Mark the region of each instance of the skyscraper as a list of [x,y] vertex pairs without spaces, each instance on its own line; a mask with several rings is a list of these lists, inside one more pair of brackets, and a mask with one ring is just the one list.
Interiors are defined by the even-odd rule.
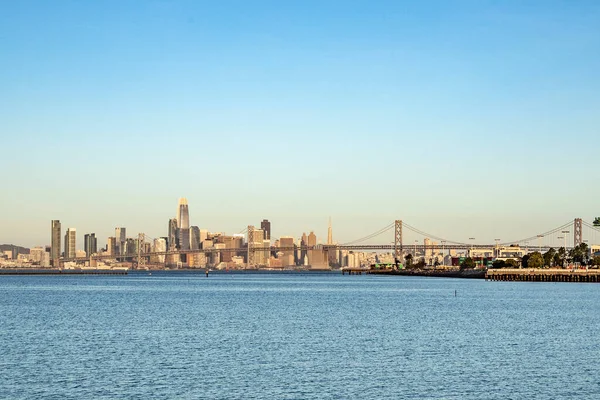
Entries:
[[189,229],[189,216],[188,203],[186,198],[180,198],[178,203],[177,214],[177,218],[178,228],[182,228]]
[[193,225],[190,229],[190,249],[192,250],[196,250],[200,249],[200,231],[199,227]]
[[93,254],[97,253],[97,238],[95,237],[95,233],[90,233],[92,234],[85,234],[84,237],[84,249],[86,253],[87,258],[88,257]]
[[57,267],[59,266],[59,260],[61,252],[61,224],[59,220],[52,220],[51,225],[51,262],[52,266]]
[[169,220],[168,237],[168,241],[167,245],[169,250],[171,251],[175,250],[179,248],[179,243],[178,223],[176,218]]
[[126,237],[126,229],[125,227],[121,227],[119,228],[115,228],[115,233],[116,243],[115,254],[117,255],[121,255],[125,253],[125,246],[127,238]]
[[265,236],[265,240],[271,240],[271,223],[266,219],[264,219],[261,223],[261,228],[264,232]]
[[331,216],[329,219],[328,235],[327,242],[328,245],[332,245],[333,244],[332,233],[332,229]]
[[75,258],[76,256],[76,229],[74,228],[68,228],[64,238],[65,242],[65,246],[64,255],[65,258]]
[[189,216],[188,204],[186,198],[179,198],[177,220],[179,231],[179,245],[181,250],[189,250],[190,248]]

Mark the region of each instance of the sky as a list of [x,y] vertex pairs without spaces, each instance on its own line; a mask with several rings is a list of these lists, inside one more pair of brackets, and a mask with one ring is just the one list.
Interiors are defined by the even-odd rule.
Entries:
[[[312,230],[325,241],[329,216],[333,221],[334,240],[341,243],[363,237],[399,219],[424,231],[450,240],[492,243],[494,239],[515,240],[553,229],[579,216],[587,222],[600,215],[598,175],[600,164],[600,2],[594,1],[314,1],[21,1],[0,4],[0,166],[3,172],[0,200],[0,242],[28,246],[50,244],[50,220],[59,218],[63,228],[76,227],[81,248],[84,233],[95,232],[102,247],[117,226],[126,226],[129,235],[165,236],[179,197],[188,198],[191,224],[215,232],[237,233],[267,217],[272,223],[272,236],[296,236]],[[393,232],[374,239],[375,243],[393,242]]]

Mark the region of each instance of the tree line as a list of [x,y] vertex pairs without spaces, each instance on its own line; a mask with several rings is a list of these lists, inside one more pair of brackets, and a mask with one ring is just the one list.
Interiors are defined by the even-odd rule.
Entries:
[[[543,254],[537,251],[523,256],[521,262],[522,268],[541,268],[564,267],[575,262],[582,266],[600,267],[600,256],[596,256],[590,255],[589,247],[585,242],[568,251],[563,246],[557,250],[551,248]],[[493,264],[492,268],[513,268],[518,267],[518,262],[515,260],[496,260]]]

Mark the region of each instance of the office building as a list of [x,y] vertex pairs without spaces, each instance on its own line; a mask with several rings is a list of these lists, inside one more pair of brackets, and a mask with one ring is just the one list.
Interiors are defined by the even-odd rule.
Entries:
[[180,198],[179,200],[177,214],[177,221],[179,232],[179,248],[182,250],[190,250],[190,237],[189,214],[189,210],[187,200],[186,198]]
[[308,236],[308,246],[316,246],[317,242],[317,238],[313,231],[312,230]]
[[85,234],[84,237],[84,249],[86,256],[87,257],[88,257],[93,254],[97,253],[97,238],[95,237],[95,233],[90,233],[92,234]]
[[108,237],[107,242],[107,251],[108,255],[112,256],[116,255],[116,238],[114,237]]
[[168,234],[168,242],[167,244],[170,251],[171,251],[175,250],[179,248],[179,232],[178,225],[176,217],[175,219],[170,219],[169,221]]
[[40,247],[37,247],[30,249],[29,260],[33,263],[39,265],[41,265],[44,259],[45,252],[44,248]]
[[64,249],[64,258],[76,258],[76,228],[68,228],[64,238],[65,242]]
[[294,249],[294,238],[289,236],[284,236],[279,239],[279,247],[283,249],[281,250],[282,254],[282,266],[284,267],[291,266],[295,264]]
[[51,265],[55,267],[59,267],[59,260],[61,253],[61,224],[59,220],[52,220],[51,225]]
[[192,226],[190,229],[190,249],[192,250],[196,250],[200,249],[200,229],[196,226]]
[[[158,239],[154,239],[152,246],[152,252],[158,253],[167,251],[167,240],[163,238],[156,238]],[[165,263],[166,257],[165,255],[155,255],[153,260],[152,258],[151,262]]]
[[177,214],[177,218],[178,228],[189,229],[190,225],[189,224],[189,214],[188,203],[186,198],[180,198],[178,203]]
[[126,228],[122,227],[118,228],[115,228],[115,235],[116,241],[115,254],[118,255],[124,255],[125,253],[125,248],[127,239],[126,234]]
[[328,245],[332,245],[333,244],[332,231],[332,227],[331,218],[329,218],[328,235],[327,239],[327,243]]
[[265,240],[271,240],[271,223],[266,219],[264,219],[261,223],[261,228],[264,232],[265,238]]

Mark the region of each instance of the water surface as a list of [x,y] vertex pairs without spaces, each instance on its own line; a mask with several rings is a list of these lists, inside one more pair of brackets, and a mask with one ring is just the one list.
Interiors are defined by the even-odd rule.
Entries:
[[600,398],[600,308],[599,284],[502,282],[433,278],[377,276],[344,276],[340,274],[266,273],[227,274],[159,273],[122,276],[0,276],[0,398],[110,399],[281,398],[297,399],[330,398],[417,398],[463,399]]

